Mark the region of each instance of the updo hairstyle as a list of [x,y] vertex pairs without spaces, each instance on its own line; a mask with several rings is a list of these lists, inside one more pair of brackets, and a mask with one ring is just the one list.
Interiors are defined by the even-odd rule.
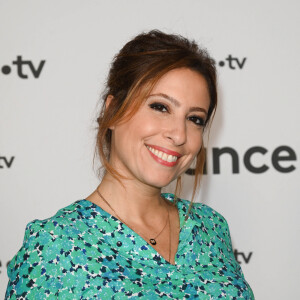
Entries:
[[[210,97],[210,105],[208,110],[208,114],[205,126],[210,122],[215,111],[217,104],[216,70],[214,61],[209,55],[205,49],[199,48],[195,41],[191,41],[179,35],[171,34],[167,34],[157,30],[153,30],[138,35],[126,44],[114,58],[108,75],[105,89],[103,95],[103,104],[99,116],[97,120],[99,125],[98,129],[96,149],[103,167],[107,173],[108,172],[118,180],[124,177],[113,168],[109,162],[110,157],[111,141],[112,132],[110,127],[129,120],[138,110],[142,103],[146,100],[154,86],[162,76],[173,69],[182,68],[188,68],[199,73],[205,78]],[[206,157],[203,145],[197,156],[195,171],[195,177],[193,197],[196,191],[202,173]],[[176,187],[176,195],[180,189],[181,183],[180,176]],[[106,102],[109,96],[112,96],[110,103],[106,108]]]

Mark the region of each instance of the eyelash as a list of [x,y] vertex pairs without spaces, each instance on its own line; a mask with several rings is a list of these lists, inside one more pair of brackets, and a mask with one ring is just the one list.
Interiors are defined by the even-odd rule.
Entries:
[[[151,109],[153,109],[164,113],[165,112],[169,112],[169,107],[163,104],[159,103],[153,103],[149,105]],[[166,111],[163,111],[164,110]]]
[[[168,106],[164,104],[160,103],[153,103],[149,105],[150,108],[157,111],[164,113],[169,113],[170,111]],[[205,122],[204,119],[198,116],[192,116],[188,117],[188,120],[192,121],[196,126],[201,127],[205,126]]]

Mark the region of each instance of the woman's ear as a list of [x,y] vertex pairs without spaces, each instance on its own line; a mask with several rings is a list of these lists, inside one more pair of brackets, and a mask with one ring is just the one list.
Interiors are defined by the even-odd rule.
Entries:
[[[110,105],[112,100],[114,99],[113,95],[108,95],[105,102],[105,109],[107,110],[109,106]],[[114,130],[115,126],[110,126],[109,128],[110,130]]]
[[105,107],[107,110],[109,106],[114,97],[112,96],[114,95],[108,95],[105,102]]

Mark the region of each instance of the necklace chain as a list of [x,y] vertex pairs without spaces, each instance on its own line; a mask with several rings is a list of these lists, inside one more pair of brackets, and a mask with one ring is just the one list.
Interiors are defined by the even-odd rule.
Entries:
[[[149,238],[151,239],[146,238],[146,240],[149,240],[149,243],[154,246],[158,243],[157,242],[156,240],[159,236],[164,230],[166,227],[168,223],[169,225],[169,256],[168,260],[170,263],[171,251],[171,225],[170,221],[169,208],[167,208],[167,215],[168,213],[167,219],[165,224],[161,230],[154,238]],[[97,188],[96,190],[98,194],[101,198],[108,206],[114,213],[119,220],[127,226],[127,227],[132,228],[132,227],[127,224],[117,213],[109,203],[103,196]],[[145,238],[145,237],[142,233],[135,230],[134,231],[136,232]]]

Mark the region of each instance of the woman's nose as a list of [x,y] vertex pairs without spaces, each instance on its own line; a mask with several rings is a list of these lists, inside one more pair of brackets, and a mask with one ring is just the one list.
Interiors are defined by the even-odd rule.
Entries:
[[171,140],[177,146],[179,146],[185,144],[187,139],[187,133],[186,122],[184,122],[176,120],[175,122],[175,120],[171,122],[170,123],[167,129],[165,130],[164,135],[167,138]]

